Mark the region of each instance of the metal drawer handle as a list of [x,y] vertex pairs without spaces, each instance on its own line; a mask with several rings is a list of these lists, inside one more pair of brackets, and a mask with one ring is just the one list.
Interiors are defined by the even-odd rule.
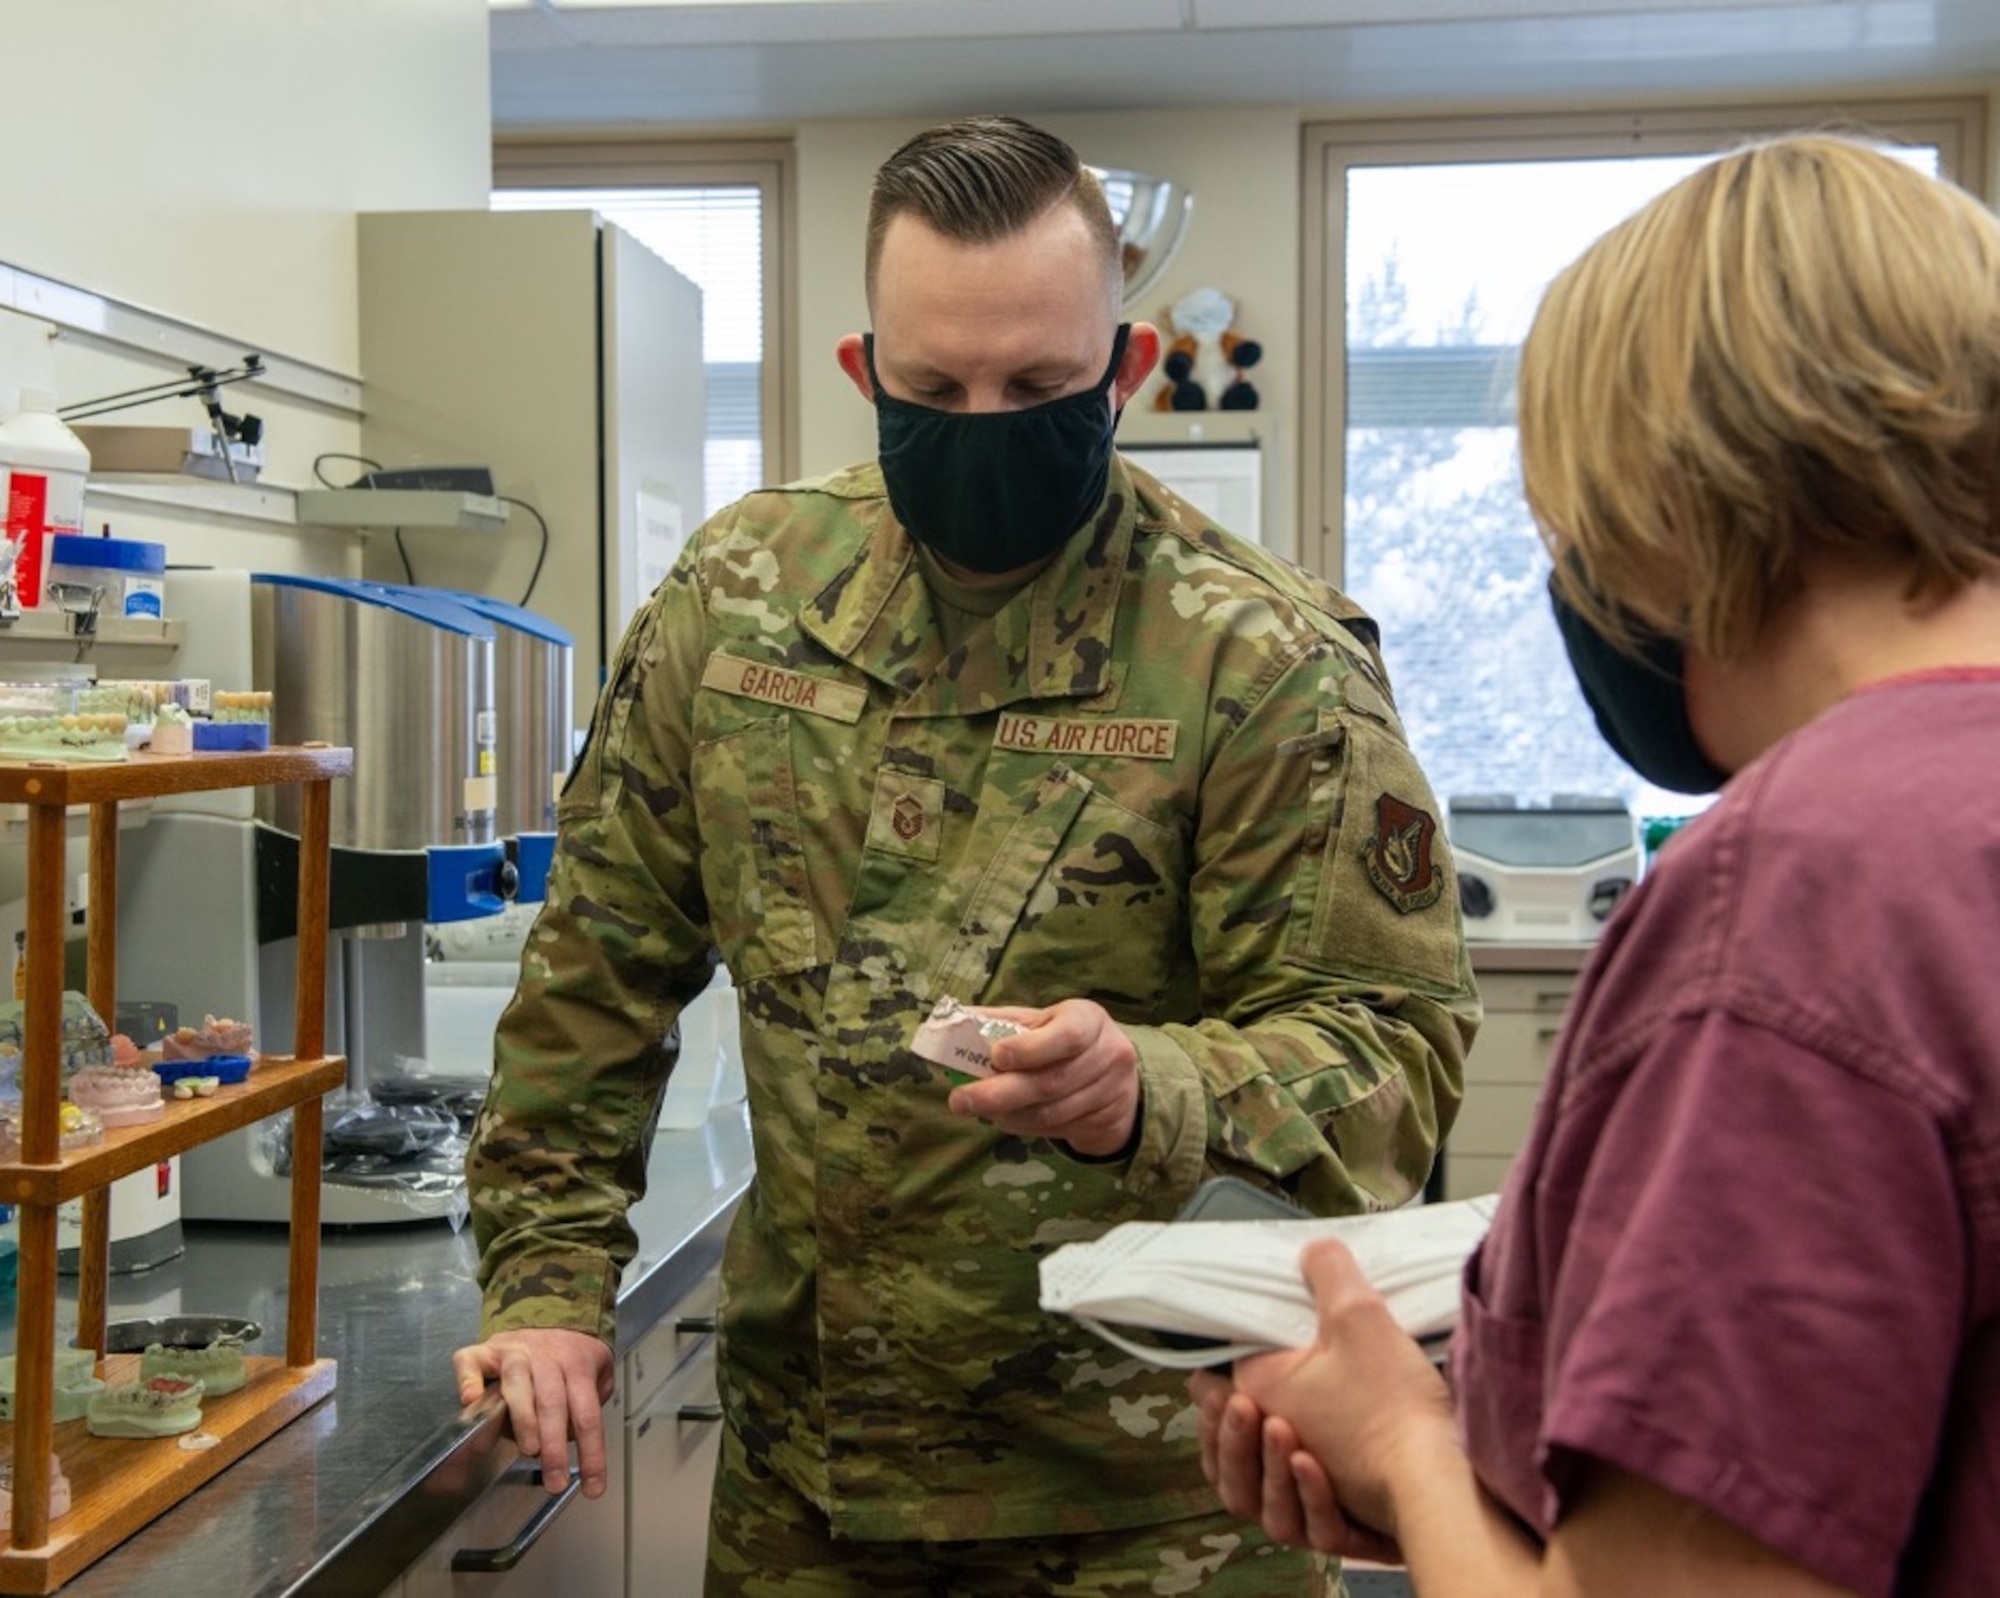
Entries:
[[[513,1540],[503,1545],[483,1548],[460,1548],[452,1555],[451,1568],[454,1572],[481,1573],[503,1573],[513,1570],[560,1513],[565,1509],[582,1488],[581,1472],[572,1469],[561,1494],[546,1497],[523,1523]],[[543,1482],[542,1473],[536,1468],[525,1478],[539,1487]]]
[[680,1317],[675,1322],[675,1333],[684,1335],[711,1334],[717,1330],[717,1321],[715,1315]]
[[681,1405],[677,1411],[677,1419],[683,1422],[708,1423],[723,1419],[723,1406],[718,1402]]

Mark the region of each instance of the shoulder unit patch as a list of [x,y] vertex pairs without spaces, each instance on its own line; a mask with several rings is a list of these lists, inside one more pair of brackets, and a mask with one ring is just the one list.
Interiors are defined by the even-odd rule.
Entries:
[[1437,822],[1428,812],[1384,792],[1376,799],[1377,825],[1363,849],[1365,868],[1372,883],[1400,913],[1409,914],[1434,904],[1444,892],[1445,874],[1433,856]]

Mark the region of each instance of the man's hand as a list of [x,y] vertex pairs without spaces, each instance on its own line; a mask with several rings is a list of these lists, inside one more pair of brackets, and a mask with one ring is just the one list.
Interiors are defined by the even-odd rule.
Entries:
[[1136,1047],[1102,1007],[1091,1001],[1068,998],[1047,1009],[982,1007],[985,1012],[1021,1023],[1029,1030],[991,1044],[994,1076],[954,1090],[948,1102],[953,1113],[983,1119],[1011,1133],[1059,1140],[1086,1157],[1114,1156],[1125,1149],[1137,1125],[1140,1102]]
[[456,1350],[452,1359],[462,1405],[477,1402],[488,1381],[497,1379],[508,1410],[514,1442],[524,1456],[539,1456],[544,1484],[551,1494],[562,1492],[569,1478],[569,1443],[575,1440],[584,1496],[600,1497],[608,1484],[602,1406],[615,1388],[612,1351],[596,1336],[570,1329],[540,1328],[498,1333],[486,1341]]

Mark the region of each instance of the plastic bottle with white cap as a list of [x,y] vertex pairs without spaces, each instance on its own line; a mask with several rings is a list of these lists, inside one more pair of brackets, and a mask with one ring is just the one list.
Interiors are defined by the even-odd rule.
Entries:
[[82,535],[83,499],[90,466],[89,450],[59,418],[54,394],[46,390],[23,388],[19,412],[0,427],[0,469],[6,472],[5,537],[17,544],[15,575],[17,601],[23,610],[43,605],[53,537]]

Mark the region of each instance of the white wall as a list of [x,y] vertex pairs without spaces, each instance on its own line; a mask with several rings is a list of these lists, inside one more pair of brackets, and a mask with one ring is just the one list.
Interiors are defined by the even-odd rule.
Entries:
[[[359,376],[355,214],[362,210],[485,205],[491,168],[486,0],[7,0],[5,46],[10,154],[0,165],[0,262],[206,328],[253,349]],[[170,558],[310,570],[358,570],[359,535],[286,533],[255,519],[139,512],[124,499],[91,506],[94,520],[115,514],[119,531],[167,539]],[[64,404],[176,376],[181,360],[169,346],[150,362],[47,336],[43,325],[0,312],[0,404],[10,409],[19,385],[53,386]],[[303,487],[319,452],[355,448],[357,417],[245,386],[223,390],[228,408],[265,417],[271,482]],[[202,410],[189,398],[120,414],[121,423],[201,425]]]
[[0,260],[352,372],[356,359],[354,212],[484,202],[490,167],[486,3],[475,0],[12,0],[6,8],[8,158],[0,164]]

